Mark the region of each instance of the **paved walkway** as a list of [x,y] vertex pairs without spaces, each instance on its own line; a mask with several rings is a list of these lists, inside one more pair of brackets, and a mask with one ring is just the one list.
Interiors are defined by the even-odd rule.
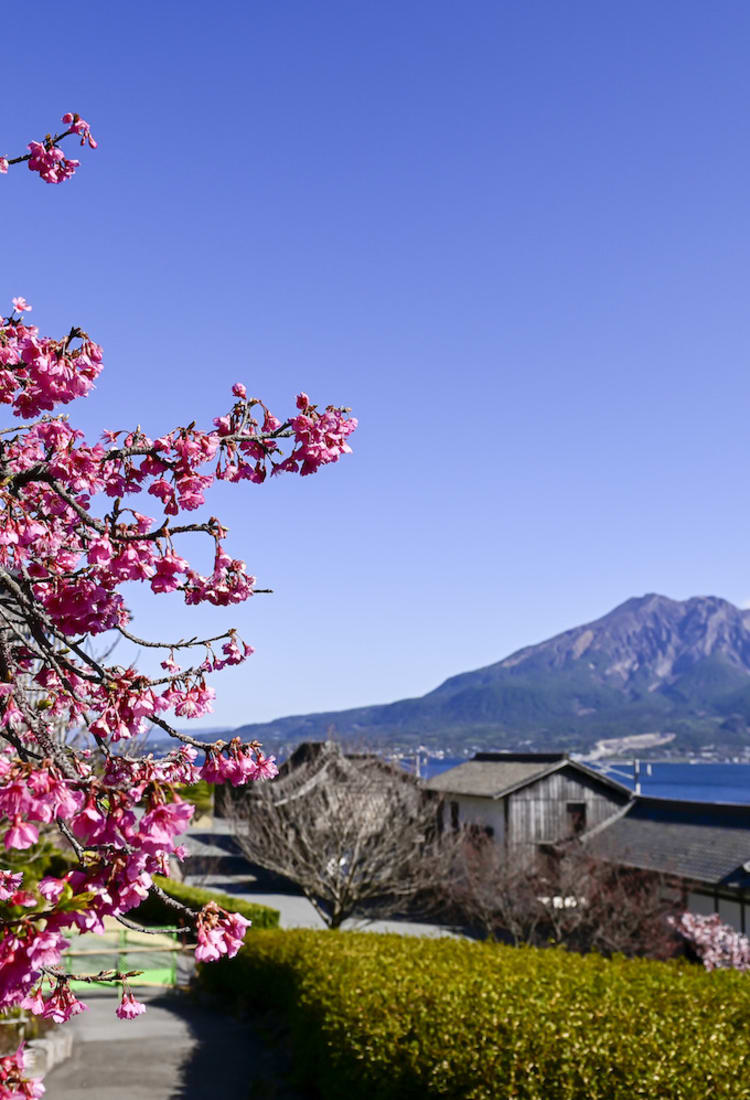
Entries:
[[[147,1011],[133,1021],[121,1021],[114,1015],[119,997],[104,989],[78,994],[90,1007],[66,1026],[74,1031],[73,1057],[47,1075],[45,1100],[217,1100],[302,1100],[284,1081],[284,1055],[274,1043],[267,1049],[248,1025],[200,1004],[184,993],[164,990],[147,992],[135,990],[136,996],[148,1004]],[[273,892],[254,876],[214,875],[190,876],[187,881],[278,909],[282,928],[324,928],[323,922],[307,899],[296,892]],[[371,931],[433,936],[456,934],[438,925],[402,920],[382,920],[365,923],[347,921],[343,928],[361,928]],[[180,981],[188,980],[185,957],[179,957]]]
[[[279,910],[281,928],[300,928],[323,929],[325,924],[307,898],[291,889],[287,892],[271,892],[264,889],[253,876],[202,875],[186,877],[186,883],[225,893],[261,905]],[[438,924],[400,919],[389,919],[366,921],[349,919],[341,926],[345,930],[400,933],[405,935],[458,937],[460,933]]]
[[[220,818],[204,818],[190,828],[183,838],[188,849],[185,881],[189,884],[212,889],[280,910],[280,927],[321,929],[326,926],[314,908],[301,891],[277,876],[270,875],[249,865],[242,854],[236,838],[236,826],[231,820]],[[449,936],[457,934],[445,927],[434,923],[398,919],[368,921],[348,920],[341,926],[346,930],[361,930],[425,936]],[[201,873],[191,873],[187,868],[191,862],[195,868],[196,861],[202,864]],[[227,859],[236,864],[230,871],[226,866]]]
[[67,1025],[76,1032],[72,1057],[47,1075],[45,1100],[217,1100],[241,1100],[273,1098],[292,1100],[292,1096],[278,1079],[277,1054],[265,1049],[248,1025],[195,1003],[187,995],[176,992],[135,993],[149,1004],[146,1012],[132,1021],[120,1021],[114,1014],[119,999],[107,991],[97,991],[83,997],[90,1008]]

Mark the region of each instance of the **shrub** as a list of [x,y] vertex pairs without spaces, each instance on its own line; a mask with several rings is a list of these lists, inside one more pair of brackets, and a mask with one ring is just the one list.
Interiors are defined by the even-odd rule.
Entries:
[[29,890],[35,889],[39,881],[46,876],[62,876],[76,864],[72,853],[60,851],[46,832],[42,832],[35,844],[24,850],[5,849],[4,838],[7,829],[0,829],[0,850],[2,850],[2,868],[13,873],[22,872],[24,889]]
[[686,963],[574,955],[563,951],[371,934],[265,930],[252,937],[236,958],[200,969],[203,986],[250,1005],[281,1009],[289,1021],[299,1075],[326,1100],[348,1097],[354,1088],[371,1100],[442,1097],[478,1100],[512,1097],[521,1100],[705,1100],[750,1098],[750,1049],[746,1040],[750,1013],[750,985],[744,976],[727,971],[708,973]]
[[[277,929],[279,924],[279,911],[271,908],[245,901],[236,897],[211,890],[189,885],[159,876],[154,876],[154,881],[164,892],[177,901],[197,910],[212,901],[228,911],[237,913],[251,921],[254,929]],[[136,909],[126,915],[142,924],[154,926],[166,926],[184,923],[179,914],[160,898],[151,893],[148,898]]]
[[179,786],[179,794],[182,799],[188,801],[196,807],[196,817],[213,813],[214,797],[214,788],[204,780],[199,780],[197,783]]

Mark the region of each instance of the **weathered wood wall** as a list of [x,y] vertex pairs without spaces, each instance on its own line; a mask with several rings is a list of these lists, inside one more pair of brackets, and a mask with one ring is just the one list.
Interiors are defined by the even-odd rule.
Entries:
[[[503,844],[535,846],[544,843],[553,843],[571,835],[571,820],[568,810],[568,803],[585,804],[585,827],[589,829],[610,817],[627,801],[627,795],[589,778],[572,768],[564,768],[500,799],[494,799],[463,794],[452,796],[459,808],[458,820],[461,826],[472,824],[491,829],[496,842]],[[446,808],[446,823],[451,819]]]
[[627,801],[627,796],[596,782],[572,768],[564,768],[508,795],[508,844],[523,844],[553,843],[571,835],[571,821],[568,811],[568,803],[581,803],[585,805],[585,828],[589,829],[614,814]]

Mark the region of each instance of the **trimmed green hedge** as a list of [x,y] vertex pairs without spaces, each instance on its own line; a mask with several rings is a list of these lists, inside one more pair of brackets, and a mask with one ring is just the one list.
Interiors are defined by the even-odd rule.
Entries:
[[254,935],[237,957],[199,968],[203,987],[252,1007],[281,1009],[289,1021],[300,1080],[327,1100],[349,1099],[353,1089],[370,1100],[446,1097],[458,1100],[632,1100],[747,1100],[750,1096],[750,976],[728,971],[709,973],[687,963],[634,960],[443,939],[434,940],[367,933],[264,931]]
[[[198,887],[187,885],[178,881],[160,876],[154,876],[154,882],[169,896],[194,909],[198,909],[213,901],[226,910],[237,913],[251,920],[253,929],[277,929],[279,925],[279,914],[278,910],[248,902],[237,897]],[[136,909],[127,914],[139,923],[154,926],[166,926],[180,924],[179,914],[160,899],[152,894]]]

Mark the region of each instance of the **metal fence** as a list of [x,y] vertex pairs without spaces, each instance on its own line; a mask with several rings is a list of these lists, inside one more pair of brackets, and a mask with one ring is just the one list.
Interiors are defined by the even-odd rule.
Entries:
[[[64,954],[64,961],[67,972],[93,974],[106,970],[132,971],[137,969],[143,973],[127,980],[129,984],[135,986],[173,986],[177,984],[177,962],[179,954],[186,950],[179,942],[176,935],[171,933],[150,934],[134,931],[107,920],[105,933],[101,935],[90,933],[77,934],[72,939],[70,949]],[[91,988],[91,983],[73,981],[70,986],[74,989]]]

